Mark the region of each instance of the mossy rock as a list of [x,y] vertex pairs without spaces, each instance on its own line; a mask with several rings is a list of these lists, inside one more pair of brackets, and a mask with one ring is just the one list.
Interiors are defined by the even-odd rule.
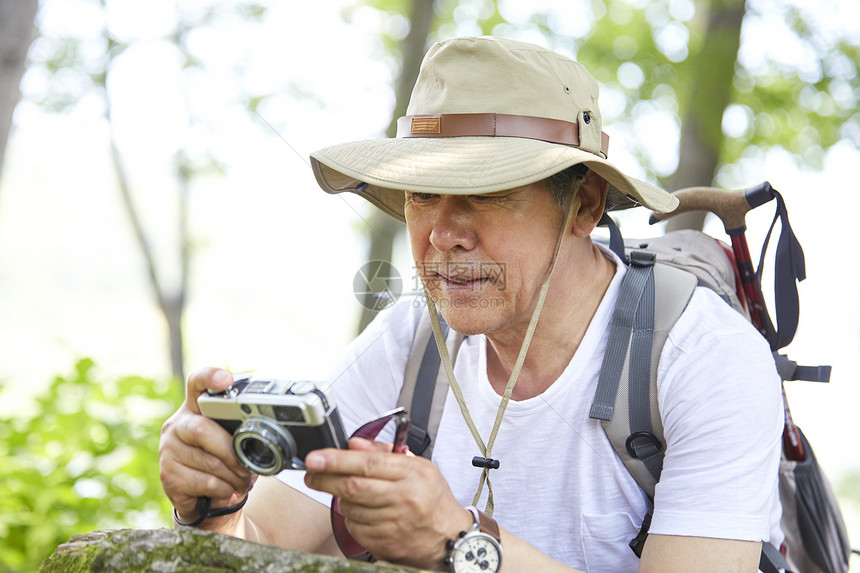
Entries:
[[414,572],[418,570],[383,564],[370,564],[288,550],[244,541],[230,536],[189,528],[173,529],[97,531],[75,536],[57,548],[54,554],[43,562],[39,573],[117,572],[130,573],[234,573],[287,573],[306,572],[321,573],[338,572],[397,573]]

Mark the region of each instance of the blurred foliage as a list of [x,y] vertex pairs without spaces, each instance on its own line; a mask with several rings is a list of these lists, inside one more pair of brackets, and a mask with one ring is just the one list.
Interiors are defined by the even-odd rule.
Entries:
[[[501,13],[499,0],[425,0],[434,2],[435,17],[431,29],[431,42],[464,34],[457,26],[464,21],[473,27],[471,34],[491,35],[501,26],[510,24]],[[370,9],[377,12],[381,22],[378,39],[380,49],[397,67],[402,64],[402,41],[409,31],[410,25],[409,19],[412,8],[413,0],[358,0],[346,6],[341,13],[343,20],[350,24],[355,18],[357,12],[363,9]]]
[[797,6],[784,7],[783,18],[808,60],[789,63],[769,58],[752,66],[739,65],[735,81],[736,102],[748,117],[748,128],[739,138],[727,140],[727,150],[733,157],[738,157],[746,146],[781,146],[812,167],[820,167],[826,149],[842,139],[860,148],[860,114],[857,109],[860,92],[860,42],[857,37],[844,37],[816,26]]
[[[680,129],[681,99],[687,88],[683,82],[689,76],[683,71],[687,57],[686,48],[670,50],[665,46],[661,49],[659,38],[671,24],[685,26],[669,18],[661,1],[647,8],[616,0],[606,4],[591,2],[594,20],[591,32],[585,37],[561,37],[557,41],[576,54],[577,60],[585,65],[601,85],[603,102],[610,98],[614,106],[604,104],[604,125],[632,131],[636,118],[647,115],[666,114]],[[655,178],[672,174],[656,167],[652,155],[653,144],[644,138],[631,137],[629,150],[649,175]],[[556,35],[550,18],[545,18],[540,25],[545,34]]]
[[91,359],[78,361],[70,376],[58,376],[46,391],[35,399],[35,414],[29,415],[15,414],[0,420],[0,465],[4,492],[0,502],[0,571],[35,571],[55,547],[75,534],[109,528],[166,526],[170,524],[170,506],[160,487],[157,454],[161,425],[182,399],[180,385],[166,380],[158,381],[135,377],[99,379]]
[[[814,20],[814,12],[779,0],[748,1],[744,24],[768,22],[783,39],[798,46],[805,56],[805,61],[791,61],[760,39],[742,33],[730,107],[740,126],[723,138],[720,153],[721,164],[734,163],[749,153],[776,147],[784,148],[810,167],[820,168],[825,150],[842,139],[860,148],[860,114],[856,113],[860,86],[860,41],[855,37],[842,36]],[[611,122],[630,125],[643,115],[656,112],[669,114],[679,125],[685,106],[707,106],[707,102],[689,100],[691,69],[713,65],[713,55],[718,46],[701,44],[703,19],[711,7],[726,0],[656,0],[648,2],[620,0],[594,1],[590,3],[594,21],[590,32],[584,37],[568,37],[554,26],[551,15],[538,20],[540,28],[556,47],[568,47],[598,79],[606,91],[622,95],[623,110],[612,110]],[[649,142],[639,139],[635,153],[652,174],[666,177],[669,173],[655,173],[649,157]],[[764,52],[756,53],[747,46],[766,46]]]
[[[199,47],[206,33],[221,26],[227,30],[236,21],[253,27],[264,21],[268,11],[267,4],[252,0],[223,3],[214,0],[194,3],[178,3],[174,11],[173,20],[161,37],[135,37],[113,29],[110,16],[111,4],[108,0],[80,0],[81,7],[86,9],[91,21],[100,25],[86,33],[74,28],[55,30],[56,26],[46,30],[44,25],[37,25],[37,34],[29,54],[28,74],[37,80],[26,83],[25,97],[47,111],[63,113],[91,100],[93,94],[102,99],[102,106],[109,117],[112,106],[110,77],[126,53],[140,47],[154,49],[159,46],[169,48],[184,82],[183,94],[189,134],[201,133],[196,139],[210,141],[218,118],[199,111],[203,106],[197,104],[189,94],[189,86],[220,64],[206,57]],[[224,160],[210,148],[187,145],[176,153],[178,170],[188,176],[225,173],[227,167]],[[241,93],[241,104],[253,111],[254,99],[265,95]],[[44,0],[42,10],[49,4],[60,0]],[[298,86],[289,85],[288,89],[299,90]],[[168,76],[176,70],[164,70]],[[298,93],[299,98],[307,94]]]

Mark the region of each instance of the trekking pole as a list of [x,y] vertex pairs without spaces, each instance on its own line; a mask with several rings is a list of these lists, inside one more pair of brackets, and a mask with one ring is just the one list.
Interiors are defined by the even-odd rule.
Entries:
[[[751,210],[776,198],[777,194],[768,181],[742,191],[732,191],[709,187],[692,187],[679,190],[673,193],[680,201],[679,205],[672,213],[653,213],[650,218],[650,223],[663,221],[675,215],[691,211],[707,211],[716,215],[723,223],[725,231],[730,238],[736,266],[739,273],[745,301],[751,322],[770,343],[774,351],[774,331],[762,299],[760,277],[754,269],[745,233],[746,229],[745,215]],[[785,413],[785,426],[783,434],[783,442],[786,458],[794,460],[804,460],[805,456],[799,436],[799,432],[793,422],[783,386],[783,401]]]
[[682,189],[673,193],[680,201],[679,206],[671,213],[655,213],[651,215],[650,223],[666,220],[672,216],[691,211],[707,211],[716,215],[724,224],[725,232],[729,235],[737,269],[740,275],[744,298],[744,302],[754,326],[767,338],[767,330],[765,314],[760,288],[753,265],[745,233],[746,229],[745,216],[747,212],[775,198],[771,185],[766,182],[743,192],[732,191],[709,187],[693,187]]

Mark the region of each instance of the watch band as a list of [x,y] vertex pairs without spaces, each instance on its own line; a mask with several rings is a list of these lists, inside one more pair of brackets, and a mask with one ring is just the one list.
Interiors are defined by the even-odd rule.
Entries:
[[474,506],[468,506],[466,509],[472,513],[475,523],[482,532],[492,536],[497,541],[501,542],[499,525],[494,519],[486,515]]

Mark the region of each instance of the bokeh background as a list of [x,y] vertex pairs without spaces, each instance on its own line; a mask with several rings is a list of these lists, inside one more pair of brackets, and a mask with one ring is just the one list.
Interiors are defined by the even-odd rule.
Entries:
[[[24,0],[0,0],[0,36],[27,29],[27,59],[0,175],[0,554],[0,571],[30,571],[72,534],[105,528],[170,526],[169,508],[157,481],[157,441],[161,424],[183,397],[182,376],[205,364],[290,378],[320,379],[368,317],[354,290],[355,273],[369,260],[391,257],[408,290],[416,286],[402,231],[358,200],[324,195],[316,186],[306,160],[313,149],[347,140],[383,136],[403,99],[401,83],[430,42],[459,35],[497,34],[547,46],[583,61],[598,77],[612,160],[629,172],[672,189],[695,183],[740,189],[768,180],[785,196],[793,226],[806,251],[808,279],[800,285],[801,323],[788,354],[800,363],[833,365],[831,384],[789,383],[787,389],[795,420],[804,429],[838,494],[855,547],[860,545],[860,457],[853,433],[860,397],[856,364],[860,345],[860,290],[855,252],[860,132],[860,5],[854,0],[823,0],[812,6],[800,0],[415,0],[219,2],[211,0],[30,0],[36,18],[13,23],[12,12],[27,9]],[[665,225],[647,226],[647,213],[634,209],[617,217],[627,237],[660,235]],[[747,218],[754,259],[773,216],[773,206],[763,206]],[[720,223],[705,218],[704,229],[724,239]]]

